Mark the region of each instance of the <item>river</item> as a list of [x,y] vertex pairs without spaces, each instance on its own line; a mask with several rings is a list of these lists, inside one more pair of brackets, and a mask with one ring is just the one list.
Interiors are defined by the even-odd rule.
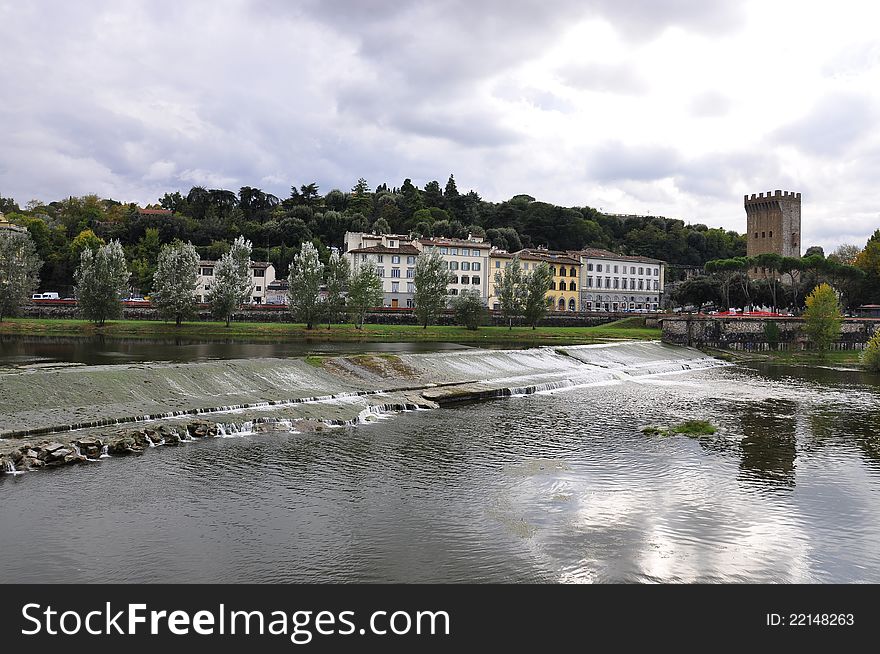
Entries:
[[[737,365],[601,381],[552,391],[432,410],[395,414],[372,423],[318,432],[249,434],[151,450],[142,456],[104,459],[79,466],[0,477],[0,543],[5,582],[880,582],[880,378],[853,371]],[[708,419],[720,429],[713,437],[647,436],[640,432],[645,425],[667,426],[691,418]]]

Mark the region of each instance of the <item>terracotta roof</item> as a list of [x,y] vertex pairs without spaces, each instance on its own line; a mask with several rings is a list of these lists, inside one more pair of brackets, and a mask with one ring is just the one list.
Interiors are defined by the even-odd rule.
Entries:
[[151,215],[173,215],[173,211],[165,209],[138,209],[138,214]]
[[415,255],[421,254],[420,252],[415,246],[408,244],[402,244],[398,247],[393,248],[383,245],[379,245],[362,248],[353,249],[348,251],[349,253],[366,254],[392,254]]
[[581,250],[567,252],[571,256],[583,256],[588,258],[607,259],[622,261],[636,262],[656,264],[664,264],[665,262],[661,260],[639,256],[625,255],[615,253],[605,250],[593,248],[586,248]]
[[580,260],[571,256],[567,253],[554,251],[549,251],[530,249],[525,249],[520,251],[540,260],[550,263],[559,263],[569,265],[581,265]]
[[484,242],[478,242],[460,239],[440,238],[424,238],[419,240],[423,245],[440,246],[445,246],[466,247],[482,249],[490,249],[490,243]]

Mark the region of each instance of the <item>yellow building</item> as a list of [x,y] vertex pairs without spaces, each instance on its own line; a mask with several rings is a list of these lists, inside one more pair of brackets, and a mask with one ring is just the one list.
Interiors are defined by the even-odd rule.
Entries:
[[490,309],[500,309],[500,302],[496,293],[495,282],[495,273],[501,273],[514,257],[518,258],[524,273],[529,274],[541,263],[548,263],[554,276],[551,287],[546,296],[552,310],[563,311],[580,311],[579,281],[581,264],[580,260],[572,257],[565,253],[538,249],[525,249],[512,254],[503,251],[493,250],[489,256],[489,294],[488,305]]

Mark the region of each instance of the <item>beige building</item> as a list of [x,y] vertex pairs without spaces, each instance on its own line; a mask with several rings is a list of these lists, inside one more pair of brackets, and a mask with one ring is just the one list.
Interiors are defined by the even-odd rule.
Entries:
[[472,290],[478,292],[483,303],[487,304],[489,288],[489,262],[491,246],[480,237],[471,237],[467,239],[434,238],[430,239],[420,239],[419,243],[422,249],[436,249],[439,253],[450,273],[448,292],[449,296],[455,296],[466,290]]
[[643,257],[622,255],[599,249],[590,248],[567,253],[581,261],[580,282],[581,307],[583,311],[657,311],[661,305],[665,279],[665,261]]
[[[251,262],[251,303],[261,304],[266,302],[269,291],[268,286],[275,281],[275,269],[273,264],[265,262]],[[210,289],[214,282],[216,261],[200,261],[198,283],[196,294],[198,302],[207,302]]]
[[565,252],[550,251],[538,249],[524,249],[515,253],[493,250],[490,255],[491,278],[489,284],[488,307],[495,310],[500,309],[500,301],[497,295],[495,275],[502,272],[514,257],[518,258],[524,274],[530,274],[541,262],[550,266],[553,277],[550,289],[546,295],[550,309],[558,311],[579,311],[581,304],[579,292],[581,261]]

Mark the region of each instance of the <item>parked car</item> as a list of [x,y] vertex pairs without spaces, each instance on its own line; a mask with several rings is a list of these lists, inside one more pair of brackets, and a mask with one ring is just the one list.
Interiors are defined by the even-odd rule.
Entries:
[[45,292],[43,293],[36,293],[32,295],[32,299],[42,299],[55,300],[59,299],[59,294],[56,292]]

